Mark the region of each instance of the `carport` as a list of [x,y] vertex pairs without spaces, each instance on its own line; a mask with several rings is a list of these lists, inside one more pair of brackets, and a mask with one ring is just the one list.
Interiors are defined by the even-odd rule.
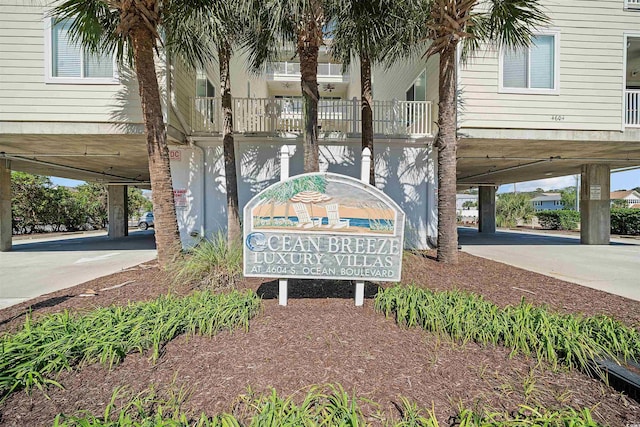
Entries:
[[[0,251],[9,251],[12,246],[11,198],[11,170],[36,174],[104,183],[108,190],[108,203],[109,237],[114,239],[128,235],[127,186],[132,185],[142,188],[150,188],[146,142],[140,126],[132,125],[129,134],[82,133],[90,130],[85,125],[76,127],[68,126],[68,134],[0,134]],[[111,125],[94,125],[102,128],[95,130],[110,131],[103,128]]]

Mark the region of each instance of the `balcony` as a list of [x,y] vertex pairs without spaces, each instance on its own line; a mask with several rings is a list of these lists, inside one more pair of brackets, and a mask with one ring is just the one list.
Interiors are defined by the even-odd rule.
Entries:
[[[240,134],[273,134],[285,137],[294,137],[303,134],[304,128],[301,100],[281,98],[235,98],[232,103],[234,123],[234,132]],[[380,136],[419,137],[432,136],[432,103],[427,101],[397,101],[375,101],[373,107],[374,134]],[[318,107],[319,136],[326,138],[340,138],[361,133],[360,100],[320,100]],[[220,98],[195,98],[192,104],[191,118],[192,134],[219,134],[221,130]]]
[[625,90],[625,127],[635,127],[640,128],[640,90]]
[[[295,81],[299,82],[300,78],[300,63],[284,61],[284,62],[272,62],[267,69],[267,81]],[[323,62],[319,62],[317,68],[317,77],[319,82],[349,82],[349,74],[342,74],[342,64]]]
[[625,0],[624,4],[624,8],[627,9],[635,9],[640,10],[640,0]]

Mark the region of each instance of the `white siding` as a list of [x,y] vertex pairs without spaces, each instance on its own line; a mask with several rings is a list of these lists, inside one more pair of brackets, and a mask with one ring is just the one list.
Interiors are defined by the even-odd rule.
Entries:
[[497,51],[484,52],[461,70],[460,80],[465,106],[462,127],[533,129],[622,130],[624,55],[624,32],[640,31],[640,13],[623,11],[623,0],[613,0],[557,2],[547,0],[543,2],[551,21],[550,28],[560,30],[559,94],[515,94],[499,93],[499,60]]
[[269,95],[266,80],[248,72],[249,68],[246,55],[239,53],[232,57],[230,69],[231,73],[231,92],[233,97],[242,98],[250,97],[255,98],[267,98]]
[[123,71],[121,81],[126,84],[65,84],[45,83],[45,10],[40,2],[34,2],[19,0],[0,0],[0,121],[67,122],[114,122],[137,123],[142,122],[137,85],[129,73]]

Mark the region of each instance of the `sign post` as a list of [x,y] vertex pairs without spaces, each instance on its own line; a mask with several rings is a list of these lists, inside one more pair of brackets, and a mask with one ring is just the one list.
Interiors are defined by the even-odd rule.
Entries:
[[333,173],[310,173],[287,178],[289,155],[287,147],[281,150],[281,181],[260,192],[247,203],[244,209],[244,245],[243,270],[246,277],[269,277],[279,280],[279,305],[287,305],[288,278],[349,280],[355,282],[355,305],[362,306],[364,302],[364,284],[366,280],[399,282],[401,273],[405,214],[391,198],[368,183],[371,154],[367,148],[363,154],[361,179]]

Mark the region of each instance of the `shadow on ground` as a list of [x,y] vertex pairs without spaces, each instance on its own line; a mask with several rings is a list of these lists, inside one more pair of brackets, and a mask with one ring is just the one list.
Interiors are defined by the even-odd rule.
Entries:
[[11,252],[60,252],[83,251],[120,250],[151,250],[155,249],[154,230],[148,230],[146,231],[136,231],[125,237],[111,239],[106,236],[76,237],[61,237],[60,239],[34,242],[20,241],[12,246]]
[[[319,280],[289,279],[288,286],[288,299],[319,298],[352,299],[355,295],[355,281]],[[278,279],[273,281],[262,283],[256,292],[262,299],[277,299],[279,286]],[[379,286],[370,282],[365,282],[365,298],[370,299],[374,298],[378,292]]]

